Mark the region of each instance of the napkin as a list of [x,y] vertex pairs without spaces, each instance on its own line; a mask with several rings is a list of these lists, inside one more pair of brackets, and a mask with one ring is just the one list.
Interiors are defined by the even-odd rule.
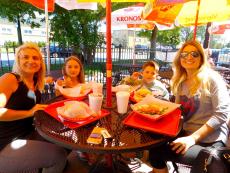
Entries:
[[78,97],[83,96],[89,93],[92,87],[88,84],[80,84],[72,88],[63,88],[63,86],[61,86],[56,83],[55,86],[55,88],[59,90],[62,95],[70,97]]
[[62,118],[67,118],[71,120],[82,119],[86,118],[90,116],[94,113],[89,107],[86,103],[77,101],[68,101],[64,103],[64,106],[58,107],[56,109],[58,114],[62,116]]

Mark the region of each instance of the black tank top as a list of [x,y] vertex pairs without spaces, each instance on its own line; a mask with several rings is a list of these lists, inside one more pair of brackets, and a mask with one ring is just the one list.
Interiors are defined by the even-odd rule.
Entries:
[[[14,140],[18,138],[22,138],[30,133],[34,129],[32,125],[33,121],[33,117],[29,117],[29,118],[11,121],[0,121],[0,150],[7,144]],[[10,74],[14,74],[18,81],[18,87],[16,91],[11,95],[5,107],[5,108],[17,110],[30,110],[36,103],[40,103],[41,99],[41,94],[39,90],[36,90],[35,93],[31,92],[28,88],[24,83],[25,82],[18,80],[20,79],[19,75],[12,73]],[[35,82],[36,84],[36,79]]]

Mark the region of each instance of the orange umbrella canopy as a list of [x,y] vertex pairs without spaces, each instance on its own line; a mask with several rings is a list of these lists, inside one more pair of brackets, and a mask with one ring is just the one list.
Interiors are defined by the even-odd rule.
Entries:
[[[197,0],[188,0],[183,2],[183,0],[178,3],[178,0],[171,0],[170,3],[165,0],[150,0],[150,2],[146,4],[145,8],[143,11],[143,19],[155,21],[160,23],[164,23],[168,24],[169,23],[173,23],[184,26],[189,26],[194,25],[196,19],[197,9],[197,4],[198,6]],[[198,19],[198,24],[203,24],[214,21],[222,21],[230,19],[230,0],[200,0],[200,3]],[[162,4],[157,3],[160,1],[164,1],[166,3],[160,3]]]
[[[40,9],[45,9],[45,4],[44,0],[21,0],[23,1],[31,4],[36,7]],[[48,7],[48,11],[51,12],[55,11],[54,10],[54,4],[55,0],[47,0]]]

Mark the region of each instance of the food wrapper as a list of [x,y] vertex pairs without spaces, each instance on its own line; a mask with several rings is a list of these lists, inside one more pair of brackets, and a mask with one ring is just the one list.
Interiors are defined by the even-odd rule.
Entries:
[[151,95],[147,95],[144,99],[136,104],[132,105],[131,106],[131,107],[135,113],[136,112],[138,115],[154,120],[156,120],[165,116],[169,114],[176,109],[180,107],[180,104],[173,103],[168,101],[161,100],[156,98]]
[[59,90],[62,95],[68,98],[72,98],[81,97],[86,95],[90,92],[92,88],[91,85],[85,84],[80,84],[72,88],[63,88],[63,86],[61,86],[56,83],[55,86],[55,88]]
[[64,106],[58,107],[56,109],[60,119],[61,119],[69,121],[73,121],[73,122],[77,121],[81,121],[86,119],[93,115],[94,113],[89,107],[86,103],[77,101],[68,101],[64,103]]

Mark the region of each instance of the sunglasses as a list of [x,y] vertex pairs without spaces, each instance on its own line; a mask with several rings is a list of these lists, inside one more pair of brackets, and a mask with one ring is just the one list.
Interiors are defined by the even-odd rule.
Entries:
[[189,54],[194,58],[198,58],[200,55],[200,53],[196,51],[192,51],[190,52],[181,52],[180,54],[180,58],[186,58]]

